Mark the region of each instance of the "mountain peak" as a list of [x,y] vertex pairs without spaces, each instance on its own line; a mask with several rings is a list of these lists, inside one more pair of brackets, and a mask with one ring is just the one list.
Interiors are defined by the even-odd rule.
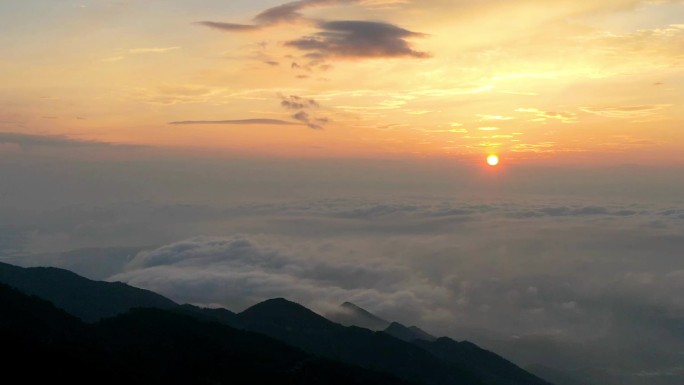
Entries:
[[334,322],[347,326],[356,326],[376,331],[383,330],[389,326],[391,323],[356,305],[350,302],[344,302],[336,309],[327,313],[326,312],[326,317]]
[[249,323],[265,323],[277,325],[284,327],[293,326],[300,328],[318,329],[323,328],[328,328],[332,323],[328,320],[305,307],[295,302],[282,298],[274,298],[258,303],[238,314],[238,317],[243,321]]
[[389,327],[385,328],[384,332],[394,337],[402,340],[407,342],[411,342],[417,340],[431,341],[435,341],[437,339],[435,337],[415,326],[407,327],[397,322],[392,322]]

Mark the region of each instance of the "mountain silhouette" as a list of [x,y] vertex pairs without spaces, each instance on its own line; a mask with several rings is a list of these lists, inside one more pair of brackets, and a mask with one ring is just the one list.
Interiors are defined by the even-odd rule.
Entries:
[[[383,332],[401,340],[412,343],[431,353],[444,361],[452,363],[468,370],[488,384],[503,385],[549,385],[548,382],[522,369],[499,355],[481,348],[474,344],[466,341],[458,342],[446,337],[437,338],[415,326],[407,327],[397,322],[392,322]],[[379,320],[387,323],[371,312],[346,301],[341,307],[348,309],[346,321],[357,326],[367,320]]]
[[424,383],[430,385],[461,384],[466,385],[485,384],[473,373],[457,364],[448,364],[418,346],[402,341],[382,332],[377,332],[357,327],[346,327],[331,321],[298,304],[282,299],[275,299],[260,303],[238,314],[238,318],[246,329],[264,334],[302,349],[310,353],[346,363],[389,373],[408,381]]
[[375,331],[385,330],[391,323],[383,319],[354,304],[350,302],[344,302],[336,309],[332,310],[325,314],[325,317],[332,321],[345,326],[356,326]]
[[499,385],[551,385],[548,382],[524,370],[500,356],[487,350],[483,349],[468,341],[458,342],[446,337],[442,337],[432,341],[427,341],[419,339],[414,340],[413,343],[447,362],[451,362],[457,364],[474,372],[488,384]]
[[431,335],[419,328],[415,326],[407,327],[397,322],[393,322],[383,331],[386,333],[394,337],[407,342],[412,342],[416,340],[435,341],[437,338]]
[[204,308],[189,304],[185,304],[171,310],[177,313],[189,315],[206,321],[216,322],[236,328],[242,328],[238,319],[237,314],[229,310],[222,308]]
[[[269,385],[315,385],[320,384],[343,385],[412,385],[391,376],[319,358],[259,334],[237,330],[216,322],[206,322],[190,316],[159,309],[139,309],[93,324],[87,324],[41,299],[24,294],[6,285],[0,284],[0,343],[7,354],[3,360],[3,376],[27,383],[39,383],[161,385],[258,384]],[[26,370],[27,366],[37,370]]]
[[[113,371],[122,375],[106,377],[119,383],[223,383],[229,366],[248,383],[293,383],[357,384],[372,378],[378,383],[412,383],[426,385],[550,385],[544,381],[497,355],[468,342],[459,342],[446,338],[436,339],[419,328],[393,323],[382,331],[338,324],[296,303],[280,298],[264,301],[237,314],[225,309],[208,309],[190,305],[179,305],[158,294],[119,283],[92,281],[65,270],[52,268],[23,268],[0,263],[0,282],[6,283],[0,303],[0,337],[28,360],[34,345],[37,358],[48,360],[50,356],[59,357],[55,362],[71,367],[75,365],[89,367],[85,372],[100,376]],[[380,318],[348,302],[345,307],[368,319]],[[189,372],[182,372],[183,359],[197,367]],[[206,381],[193,377],[195,373],[209,373]],[[18,300],[14,289],[25,294]],[[59,364],[49,367],[59,371]],[[298,356],[301,360],[287,361]],[[234,347],[222,347],[223,343]]]
[[93,322],[120,314],[137,307],[172,309],[178,306],[175,302],[154,292],[137,288],[118,282],[107,282],[90,280],[67,270],[48,267],[42,267],[24,268],[0,262],[0,282],[16,288],[22,292],[38,296],[51,302],[56,306],[87,322]]

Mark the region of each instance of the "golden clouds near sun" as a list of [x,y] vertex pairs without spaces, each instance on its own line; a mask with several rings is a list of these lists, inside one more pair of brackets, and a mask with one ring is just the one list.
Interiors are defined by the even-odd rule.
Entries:
[[487,164],[490,166],[497,166],[499,163],[499,157],[496,155],[489,155],[486,160]]

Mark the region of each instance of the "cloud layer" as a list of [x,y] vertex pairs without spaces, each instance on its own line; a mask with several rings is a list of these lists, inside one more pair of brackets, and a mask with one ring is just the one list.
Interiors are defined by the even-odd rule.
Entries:
[[14,144],[24,148],[41,147],[55,147],[59,148],[72,147],[101,147],[122,146],[122,145],[114,143],[79,139],[60,135],[50,135],[30,134],[14,132],[0,132],[0,144]]
[[[676,371],[684,337],[677,325],[684,320],[684,275],[678,261],[684,245],[684,208],[646,207],[635,205],[560,205],[548,203],[485,204],[430,201],[367,202],[348,200],[245,207],[224,211],[222,220],[212,219],[213,236],[190,237],[139,253],[111,280],[120,280],[161,292],[177,300],[239,310],[263,299],[284,296],[322,311],[343,301],[352,301],[390,319],[421,325],[433,333],[477,340],[524,364],[538,363],[583,371],[592,367],[610,378],[603,383],[648,384],[638,373]],[[615,378],[606,368],[610,365],[621,374]],[[648,355],[639,353],[644,343],[650,347]]]
[[[629,166],[609,168],[511,167],[493,177],[468,164],[411,161],[254,159],[156,156],[147,148],[145,157],[120,147],[87,147],[69,138],[4,135],[2,141],[44,143],[31,152],[0,152],[0,258],[14,263],[64,266],[92,277],[119,280],[157,291],[178,301],[240,309],[270,297],[288,297],[322,312],[344,301],[352,301],[388,319],[418,325],[435,334],[475,340],[524,365],[538,363],[562,369],[576,369],[597,385],[680,384],[684,284],[681,257],[684,244],[683,169]],[[324,103],[307,96],[288,95],[269,100],[287,114],[325,112]],[[62,254],[58,252],[95,247],[101,249]],[[116,161],[101,158],[108,151]],[[103,244],[120,247],[102,250]]]

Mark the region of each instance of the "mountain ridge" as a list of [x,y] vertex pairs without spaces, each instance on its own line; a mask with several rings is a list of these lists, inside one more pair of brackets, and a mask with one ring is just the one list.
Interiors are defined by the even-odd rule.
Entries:
[[416,340],[435,341],[437,338],[433,336],[419,328],[415,326],[407,327],[397,322],[392,322],[383,332],[393,336],[394,337],[402,340],[408,342],[412,342]]
[[[263,301],[237,314],[225,309],[206,309],[191,305],[180,305],[158,294],[119,283],[92,281],[65,270],[52,268],[22,268],[0,263],[0,282],[9,281],[18,282],[18,290],[50,301],[60,308],[84,321],[106,323],[113,318],[140,313],[136,308],[152,308],[174,317],[188,317],[207,324],[220,324],[230,328],[254,333],[280,342],[311,355],[367,370],[382,372],[408,382],[429,385],[450,385],[456,383],[463,385],[550,385],[497,355],[467,342],[457,342],[444,337],[436,339],[416,327],[406,327],[398,323],[392,323],[383,331],[375,331],[355,326],[347,327],[332,321],[299,304],[280,298]],[[371,313],[348,302],[347,308],[353,306],[358,313],[378,318]],[[392,332],[398,330],[410,337],[393,336]],[[90,306],[94,304],[114,303],[113,307]],[[432,338],[411,338],[422,333]],[[116,298],[119,293],[125,301]],[[91,289],[83,293],[84,288]]]
[[[5,284],[0,284],[0,342],[6,352],[12,352],[4,362],[3,373],[8,378],[20,378],[27,383],[52,383],[121,385],[198,385],[248,383],[268,385],[316,385],[321,383],[335,385],[415,385],[389,375],[343,364],[317,357],[262,335],[237,329],[215,322],[206,322],[190,316],[163,309],[136,309],[89,325],[37,296],[29,296]],[[25,370],[27,365],[37,366],[40,370]]]
[[177,307],[177,303],[161,295],[148,290],[138,288],[119,282],[94,281],[81,276],[68,270],[51,267],[36,267],[24,268],[0,262],[0,281],[18,289],[23,292],[44,298],[70,313],[87,322],[93,322],[120,314],[136,307],[143,307],[169,309]]

